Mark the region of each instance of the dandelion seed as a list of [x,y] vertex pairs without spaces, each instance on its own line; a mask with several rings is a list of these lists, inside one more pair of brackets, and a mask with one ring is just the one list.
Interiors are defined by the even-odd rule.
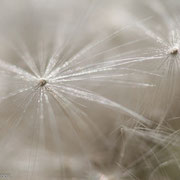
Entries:
[[[60,29],[52,21],[56,15],[50,11],[53,16],[50,20],[46,14],[39,15],[40,11],[32,10],[38,16],[32,22],[21,15],[19,20],[23,26],[16,29],[26,29],[28,33],[21,37],[16,36],[18,45],[13,52],[8,48],[7,60],[0,60],[0,69],[2,84],[0,91],[1,95],[0,102],[1,127],[0,136],[0,165],[5,166],[4,159],[8,157],[6,165],[15,169],[26,179],[42,178],[46,177],[50,178],[49,173],[55,178],[87,179],[84,174],[96,172],[92,179],[107,180],[116,177],[120,179],[140,179],[138,174],[141,169],[146,169],[148,176],[153,177],[162,165],[167,165],[170,159],[176,160],[175,163],[179,163],[172,148],[179,146],[179,131],[175,132],[165,121],[175,96],[175,87],[179,61],[179,52],[180,34],[178,30],[174,30],[169,33],[167,39],[145,26],[149,20],[154,21],[156,19],[148,18],[136,22],[132,25],[110,33],[103,38],[99,38],[89,26],[91,25],[88,18],[91,13],[93,6],[79,23],[74,23],[74,9],[70,9],[70,13],[66,13],[66,9],[57,12]],[[128,37],[128,29],[135,29],[135,26],[141,27],[137,30],[146,34],[145,39],[133,34],[136,38],[121,44],[121,39]],[[73,158],[77,159],[75,165],[72,169]],[[153,166],[154,161],[159,166]],[[149,39],[152,44],[149,48]],[[33,27],[28,31],[29,25]],[[28,26],[23,24],[27,21]],[[144,47],[140,48],[142,43]],[[161,157],[167,155],[167,158]],[[152,176],[149,175],[152,171]]]

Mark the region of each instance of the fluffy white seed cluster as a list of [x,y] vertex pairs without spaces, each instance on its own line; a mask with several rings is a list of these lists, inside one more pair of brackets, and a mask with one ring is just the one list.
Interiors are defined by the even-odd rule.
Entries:
[[180,146],[179,138],[180,116],[179,72],[180,68],[180,39],[179,16],[180,5],[178,1],[170,1],[154,0],[150,1],[138,0],[107,1],[73,0],[52,1],[42,0],[37,2],[33,0],[14,0],[13,2],[3,1],[0,10],[0,68],[0,179],[37,180],[55,179],[64,180],[178,180],[180,176],[179,170]]

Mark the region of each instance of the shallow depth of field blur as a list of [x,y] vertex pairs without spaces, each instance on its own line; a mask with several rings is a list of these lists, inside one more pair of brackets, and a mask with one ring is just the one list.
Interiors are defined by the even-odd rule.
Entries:
[[0,179],[17,180],[180,180],[180,136],[179,132],[180,126],[180,2],[175,0],[64,0],[0,0]]

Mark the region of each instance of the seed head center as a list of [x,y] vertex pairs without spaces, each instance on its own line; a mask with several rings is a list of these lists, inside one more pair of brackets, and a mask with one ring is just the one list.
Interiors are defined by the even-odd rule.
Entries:
[[171,50],[170,54],[173,55],[177,55],[179,51],[178,48],[175,48]]
[[41,79],[39,82],[39,86],[42,87],[46,85],[47,83],[48,82],[44,79]]

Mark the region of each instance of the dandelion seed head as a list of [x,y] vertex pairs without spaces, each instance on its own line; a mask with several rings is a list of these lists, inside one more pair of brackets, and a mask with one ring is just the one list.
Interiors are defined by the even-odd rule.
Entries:
[[[68,22],[68,18],[58,19],[59,29],[44,26],[42,20],[37,27],[41,27],[39,31],[40,37],[30,42],[28,38],[24,37],[17,42],[18,48],[13,49],[13,56],[16,52],[18,58],[10,60],[0,54],[0,71],[2,76],[3,84],[7,84],[7,92],[1,87],[3,94],[0,105],[1,114],[4,130],[1,136],[14,144],[13,139],[18,139],[20,143],[14,151],[20,152],[19,146],[28,159],[21,155],[21,159],[15,155],[9,160],[9,164],[17,158],[16,165],[23,160],[23,167],[18,168],[23,170],[27,166],[27,173],[28,179],[41,171],[46,175],[46,169],[51,171],[63,169],[60,175],[64,180],[67,175],[70,179],[72,170],[73,179],[85,179],[81,169],[93,176],[87,179],[107,180],[116,179],[136,176],[135,169],[148,169],[148,174],[153,168],[154,155],[162,161],[158,151],[170,144],[170,130],[165,128],[163,122],[159,123],[160,118],[164,120],[171,105],[166,106],[170,102],[173,92],[172,87],[175,77],[172,71],[176,70],[176,62],[178,63],[180,48],[178,31],[167,34],[168,40],[145,27],[147,34],[153,41],[153,47],[147,42],[148,49],[145,45],[149,38],[140,39],[134,34],[129,38],[128,29],[137,25],[129,25],[122,29],[109,28],[108,34],[98,35],[99,31],[95,35],[95,30],[89,30],[89,24],[88,16],[94,14],[94,6],[91,6],[86,16],[74,23]],[[119,22],[114,22],[120,14],[115,12],[110,14],[113,23],[119,27]],[[129,17],[123,18],[123,24],[129,23]],[[75,15],[70,13],[70,19],[74,20]],[[4,152],[0,158],[5,159],[4,154],[9,154]],[[168,81],[163,82],[166,77],[170,77]],[[5,109],[13,109],[11,113]],[[7,52],[11,55],[11,48]],[[160,78],[163,71],[164,78]],[[8,134],[13,130],[15,134]],[[43,21],[47,24],[48,18]],[[122,43],[127,37],[128,41]],[[154,170],[153,176],[158,172]],[[79,8],[83,5],[79,4]]]

